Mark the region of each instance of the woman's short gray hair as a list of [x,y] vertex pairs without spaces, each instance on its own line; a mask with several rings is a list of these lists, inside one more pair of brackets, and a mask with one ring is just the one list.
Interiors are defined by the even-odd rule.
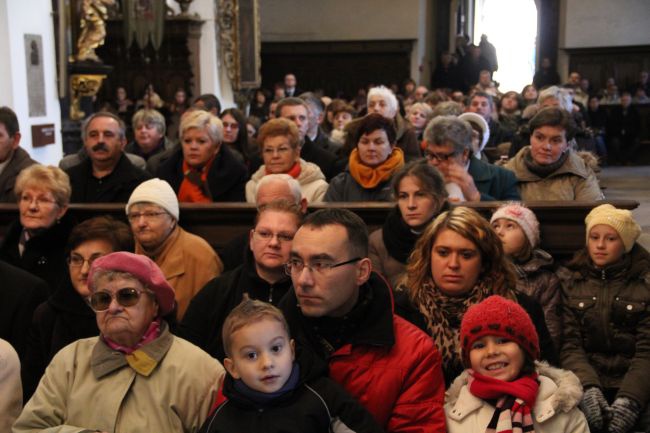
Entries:
[[471,150],[471,145],[472,129],[469,123],[454,116],[437,116],[427,126],[424,132],[424,139],[429,143],[440,146],[451,145],[457,154],[461,153],[466,149]]
[[537,104],[541,106],[545,100],[553,98],[557,99],[559,103],[559,108],[563,109],[569,112],[572,112],[573,108],[572,98],[570,93],[568,91],[557,86],[552,86],[540,91],[538,97]]
[[398,108],[398,102],[396,97],[392,91],[388,88],[384,86],[378,86],[370,89],[367,96],[367,103],[369,104],[372,97],[377,96],[381,97],[386,103],[393,117],[397,114]]
[[217,144],[223,142],[223,125],[220,119],[209,112],[201,110],[197,110],[184,114],[181,119],[180,134],[181,142],[183,136],[187,130],[194,128],[206,130],[213,144]]
[[137,129],[139,124],[144,124],[151,125],[155,126],[158,131],[161,135],[165,135],[166,126],[164,117],[161,113],[156,110],[150,109],[141,109],[134,114],[132,118],[132,125],[134,129]]

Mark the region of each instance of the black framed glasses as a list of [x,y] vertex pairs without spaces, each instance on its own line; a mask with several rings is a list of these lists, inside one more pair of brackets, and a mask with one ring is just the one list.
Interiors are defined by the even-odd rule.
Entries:
[[446,154],[427,151],[425,151],[425,157],[428,161],[445,162],[457,155],[457,152],[446,153]]
[[136,305],[143,293],[153,293],[150,291],[140,291],[134,288],[126,288],[122,288],[113,293],[106,291],[99,291],[92,294],[86,299],[91,308],[96,312],[102,312],[108,310],[109,306],[114,298],[120,306],[129,307]]
[[295,274],[299,274],[306,268],[313,272],[323,275],[331,271],[331,269],[354,263],[363,259],[360,257],[355,257],[355,258],[337,263],[332,263],[325,261],[315,261],[310,264],[307,264],[300,260],[294,259],[289,260],[285,265],[285,273],[290,276]]

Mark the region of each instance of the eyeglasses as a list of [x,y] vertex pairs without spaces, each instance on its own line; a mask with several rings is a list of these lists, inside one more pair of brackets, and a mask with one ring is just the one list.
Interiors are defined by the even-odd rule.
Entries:
[[274,233],[268,230],[258,230],[252,229],[253,233],[257,238],[267,242],[271,240],[273,237],[277,237],[278,242],[291,242],[295,236],[293,234],[283,233]]
[[275,149],[269,148],[264,148],[263,150],[263,154],[268,155],[272,155],[276,153],[276,152],[281,155],[285,154],[289,152],[290,152],[291,148],[287,147],[280,147]]
[[80,255],[72,254],[67,259],[67,263],[72,267],[82,267],[87,262],[89,268],[95,260],[102,256],[102,254],[95,254],[91,256],[87,259]]
[[349,260],[337,263],[331,263],[324,261],[315,261],[311,264],[307,264],[297,259],[290,259],[285,265],[285,273],[290,276],[295,274],[296,275],[301,274],[304,268],[306,268],[313,272],[323,275],[331,271],[331,269],[354,263],[363,259],[360,256]]
[[130,213],[126,216],[130,222],[134,222],[139,220],[142,216],[145,220],[151,220],[160,216],[168,213],[163,211],[156,212],[150,211],[145,211],[147,212],[135,213]]
[[230,128],[231,129],[239,129],[239,125],[238,123],[222,122],[224,129]]
[[428,161],[445,162],[449,160],[451,158],[457,155],[457,153],[453,152],[445,154],[431,152],[429,151],[425,151],[425,157]]
[[42,206],[57,205],[56,200],[51,199],[41,196],[34,197],[30,195],[21,195],[20,202],[24,204],[30,205],[34,202],[38,207]]
[[115,299],[120,306],[129,307],[136,305],[138,302],[142,293],[154,293],[150,291],[139,291],[134,288],[123,288],[116,291],[115,294],[107,291],[99,291],[92,294],[86,299],[91,308],[96,312],[102,312],[108,310],[113,299]]

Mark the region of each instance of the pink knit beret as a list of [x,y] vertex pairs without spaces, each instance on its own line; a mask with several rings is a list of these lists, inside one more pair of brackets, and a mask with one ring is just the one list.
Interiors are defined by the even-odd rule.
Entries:
[[116,252],[100,257],[93,262],[88,275],[88,285],[92,292],[97,291],[92,276],[99,271],[115,271],[127,273],[131,275],[143,284],[145,287],[153,292],[160,308],[160,315],[164,316],[173,310],[175,299],[174,290],[167,281],[163,273],[156,263],[144,255],[139,255],[124,251]]

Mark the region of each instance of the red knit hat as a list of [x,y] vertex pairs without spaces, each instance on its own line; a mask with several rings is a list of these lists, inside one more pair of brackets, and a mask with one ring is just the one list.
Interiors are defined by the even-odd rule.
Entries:
[[464,363],[469,366],[469,353],[474,342],[481,337],[489,335],[503,337],[518,343],[522,350],[534,360],[538,359],[540,352],[538,335],[530,317],[521,305],[497,295],[489,297],[483,301],[468,308],[462,319],[460,331],[460,339],[462,346]]
[[94,292],[96,288],[93,281],[93,274],[99,270],[124,272],[130,274],[144,285],[145,287],[153,292],[160,308],[160,316],[163,316],[171,312],[174,306],[175,298],[174,290],[167,281],[163,273],[156,263],[144,255],[139,255],[124,251],[116,252],[101,257],[93,261],[87,278],[90,290]]

